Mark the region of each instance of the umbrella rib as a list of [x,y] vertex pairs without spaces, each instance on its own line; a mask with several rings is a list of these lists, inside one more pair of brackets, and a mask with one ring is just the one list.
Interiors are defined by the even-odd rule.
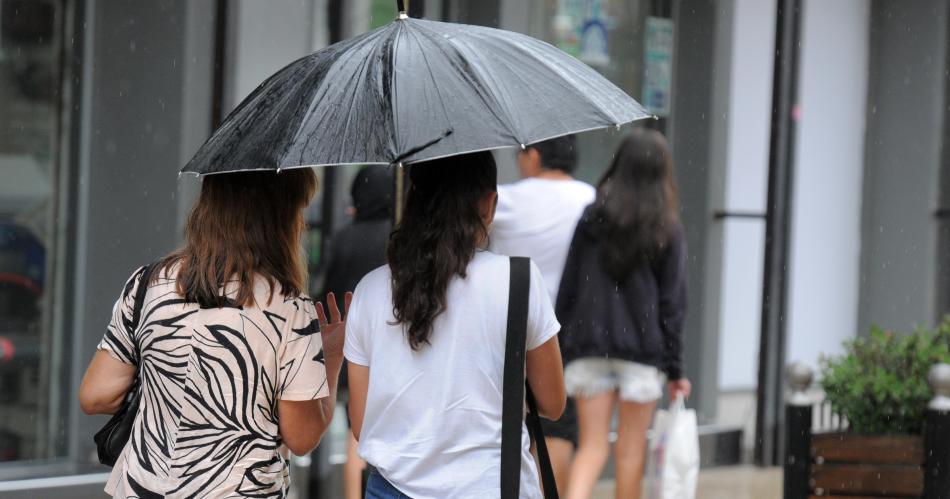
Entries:
[[391,52],[391,60],[390,69],[392,73],[390,77],[390,97],[389,102],[393,125],[391,129],[393,150],[392,158],[398,157],[401,149],[399,142],[399,137],[398,133],[399,127],[399,113],[396,111],[397,93],[396,77],[397,73],[397,57],[399,41],[399,36],[403,29],[404,21],[397,22],[397,28],[393,37]]

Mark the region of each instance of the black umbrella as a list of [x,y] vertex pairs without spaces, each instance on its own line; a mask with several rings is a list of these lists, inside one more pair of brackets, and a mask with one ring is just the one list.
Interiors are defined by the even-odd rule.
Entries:
[[330,46],[291,63],[265,81],[234,110],[182,170],[200,175],[233,171],[286,169],[295,167],[352,164],[405,164],[470,152],[529,144],[570,133],[619,125],[651,116],[632,98],[588,66],[551,45],[525,35],[492,28],[408,18],[401,12],[398,19],[384,27]]

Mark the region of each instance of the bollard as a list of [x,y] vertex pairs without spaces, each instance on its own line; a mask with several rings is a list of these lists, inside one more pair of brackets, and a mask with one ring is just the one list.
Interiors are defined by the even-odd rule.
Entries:
[[787,366],[787,381],[790,390],[786,399],[786,431],[784,473],[784,499],[806,499],[809,495],[809,474],[812,418],[812,402],[806,391],[812,384],[813,370],[806,364],[799,362]]
[[950,499],[950,365],[941,363],[933,366],[929,371],[928,380],[934,395],[928,406],[926,417],[926,425],[924,439],[925,461],[924,499]]

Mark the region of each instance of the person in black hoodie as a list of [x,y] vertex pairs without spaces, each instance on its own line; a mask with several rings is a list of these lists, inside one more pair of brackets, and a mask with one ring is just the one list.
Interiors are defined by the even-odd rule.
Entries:
[[616,478],[616,497],[631,498],[640,497],[648,425],[667,378],[670,398],[689,395],[690,383],[683,375],[681,363],[681,337],[686,308],[686,252],[684,230],[678,218],[677,192],[672,172],[672,159],[665,139],[659,132],[638,128],[623,140],[608,171],[598,185],[596,200],[585,211],[575,231],[558,294],[556,313],[563,325],[560,335],[565,364],[565,382],[568,392],[576,398],[579,426],[579,444],[569,481],[567,498],[588,498],[605,465],[609,452],[608,435],[614,407],[619,405],[618,439],[615,446]]
[[[346,291],[352,291],[367,273],[386,263],[386,249],[392,228],[393,176],[387,167],[380,165],[366,166],[358,172],[351,186],[351,195],[353,206],[350,211],[353,221],[334,235],[330,242],[327,264],[328,269],[322,296],[326,296],[326,292],[333,291],[341,298]],[[344,498],[351,499],[363,497],[362,476],[365,463],[356,452],[356,441],[351,434],[349,438],[347,462],[344,466]],[[346,366],[340,381],[341,390],[347,389]]]

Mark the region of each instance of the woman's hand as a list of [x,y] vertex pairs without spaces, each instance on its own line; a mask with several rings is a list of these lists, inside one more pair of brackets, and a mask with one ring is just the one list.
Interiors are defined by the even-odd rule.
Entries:
[[691,393],[691,382],[686,378],[681,378],[681,379],[668,382],[668,391],[670,400],[675,400],[679,394],[683,394],[684,400],[688,399]]
[[329,310],[329,321],[322,303],[316,302],[315,306],[322,340],[323,360],[326,371],[329,396],[315,400],[299,401],[278,400],[278,416],[279,432],[283,442],[295,455],[302,456],[308,454],[319,442],[331,423],[334,414],[337,395],[337,383],[343,359],[343,353],[345,322],[345,312],[349,307],[353,293],[345,293],[344,314],[340,314],[334,293],[327,294],[327,302]]
[[322,347],[327,361],[342,360],[345,334],[345,325],[346,317],[352,298],[352,292],[347,292],[344,297],[344,311],[342,315],[339,310],[334,292],[329,292],[326,297],[329,310],[329,320],[321,302],[316,302],[316,308],[322,341]]

